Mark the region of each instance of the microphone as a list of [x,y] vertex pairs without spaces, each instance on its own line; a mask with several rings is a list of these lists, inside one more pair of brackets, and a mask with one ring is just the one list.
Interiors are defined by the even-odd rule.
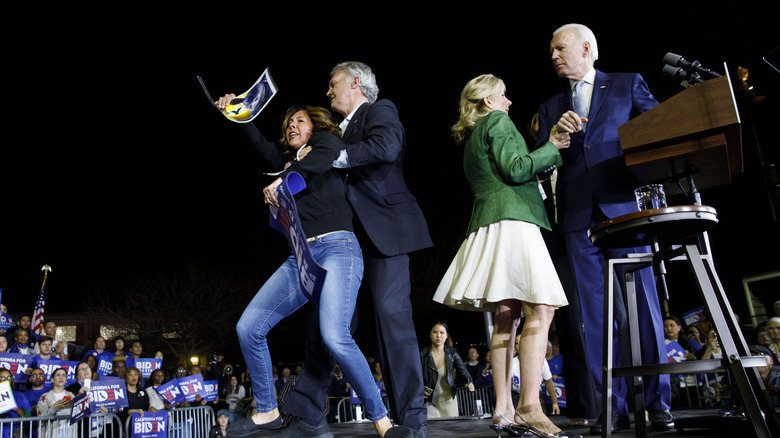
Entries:
[[[693,61],[689,61],[679,55],[669,52],[663,57],[663,62],[669,66],[677,67],[692,74],[699,75],[708,78],[713,78],[720,77],[721,75],[709,69],[702,67],[700,62],[695,60]],[[665,66],[664,73],[668,75]]]

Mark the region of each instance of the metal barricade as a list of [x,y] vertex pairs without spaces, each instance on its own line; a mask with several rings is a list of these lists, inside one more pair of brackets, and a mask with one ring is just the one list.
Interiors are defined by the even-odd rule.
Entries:
[[[168,412],[167,438],[197,438],[208,437],[211,429],[216,423],[213,409],[209,406],[199,406],[195,407],[172,408]],[[132,436],[132,417],[128,416],[124,426],[125,434],[128,437]]]
[[70,416],[42,416],[7,418],[0,419],[0,437],[23,438],[121,438],[125,437],[119,418],[113,413],[94,413],[70,426]]

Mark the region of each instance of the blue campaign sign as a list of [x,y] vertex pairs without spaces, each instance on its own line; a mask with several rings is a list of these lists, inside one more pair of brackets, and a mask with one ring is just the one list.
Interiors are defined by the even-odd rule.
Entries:
[[27,383],[27,376],[26,372],[31,364],[33,357],[32,355],[28,355],[15,353],[0,353],[0,367],[10,370],[13,375],[14,373],[14,383]]
[[186,401],[195,401],[198,395],[202,398],[206,396],[206,393],[201,373],[193,375],[177,378],[179,387]]
[[168,412],[163,410],[162,412],[156,413],[144,412],[143,415],[136,413],[132,413],[131,437],[138,438],[167,438]]
[[153,371],[161,368],[162,359],[150,358],[139,358],[135,359],[134,366],[140,370],[144,379],[148,379]]
[[0,329],[6,329],[10,328],[14,326],[13,319],[11,315],[4,313],[0,315]]
[[113,361],[114,354],[106,351],[96,356],[96,358],[98,365],[97,371],[99,375],[103,376],[107,376],[112,373]]
[[42,360],[38,362],[38,366],[42,369],[46,377],[45,380],[45,384],[51,384],[51,374],[57,369],[62,368],[67,371],[67,377],[66,386],[71,384],[76,381],[75,371],[79,361],[64,361],[57,359],[50,359],[48,360]]
[[327,272],[314,260],[307,243],[307,238],[302,229],[293,195],[304,189],[306,184],[302,176],[295,172],[290,172],[276,189],[275,195],[280,205],[279,209],[271,205],[270,225],[276,230],[285,235],[295,255],[303,291],[309,300],[317,304],[324,279]]
[[203,382],[206,395],[203,398],[208,402],[210,402],[218,400],[218,380],[208,380]]
[[183,393],[179,386],[178,379],[174,378],[156,388],[157,392],[170,404],[177,403],[181,403],[186,401]]
[[90,393],[91,402],[89,407],[93,411],[99,411],[101,407],[105,407],[110,410],[123,408],[128,406],[127,392],[124,379],[112,377],[102,377],[97,381],[91,382]]
[[72,399],[72,404],[70,424],[73,424],[88,416],[91,413],[89,399],[89,392],[83,392]]

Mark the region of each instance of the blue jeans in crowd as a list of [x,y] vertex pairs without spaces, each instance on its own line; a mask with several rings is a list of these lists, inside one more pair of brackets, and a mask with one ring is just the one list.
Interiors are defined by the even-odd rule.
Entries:
[[[339,364],[361,401],[370,420],[377,421],[386,416],[387,412],[367,362],[351,336],[350,326],[363,273],[363,261],[361,249],[353,232],[340,231],[321,236],[309,243],[312,256],[327,272],[319,300],[320,328],[322,339],[332,359]],[[308,300],[302,290],[295,256],[291,255],[260,289],[243,313],[237,325],[237,331],[243,355],[252,379],[253,390],[258,412],[268,412],[277,407],[272,376],[272,364],[266,338],[269,331],[280,321],[304,305]]]

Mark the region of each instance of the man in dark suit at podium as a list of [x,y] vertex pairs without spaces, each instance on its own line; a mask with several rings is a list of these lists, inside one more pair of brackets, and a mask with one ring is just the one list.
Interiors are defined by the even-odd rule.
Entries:
[[[658,104],[640,75],[631,73],[606,74],[593,68],[599,53],[595,37],[588,27],[580,25],[565,25],[554,32],[550,48],[553,64],[559,77],[568,79],[570,86],[546,101],[539,107],[539,132],[549,132],[553,125],[572,134],[570,148],[562,151],[563,165],[559,168],[556,187],[558,214],[557,230],[564,239],[577,286],[567,289],[569,302],[580,302],[589,365],[597,390],[602,391],[604,261],[611,258],[619,258],[628,253],[650,253],[650,248],[602,249],[593,246],[588,236],[588,230],[599,222],[638,211],[633,191],[637,187],[626,166],[618,134],[618,127]],[[642,358],[644,363],[666,363],[662,317],[652,269],[648,268],[638,272],[636,276],[639,326],[642,337]],[[669,375],[647,377],[645,381],[646,407],[650,413],[653,430],[670,430],[674,425],[670,412],[671,394]],[[613,431],[629,427],[626,399],[627,387],[624,379],[617,379],[613,386],[613,419],[601,418],[591,429],[591,433],[600,434],[604,424],[610,424]],[[616,300],[615,318],[618,326],[627,324],[622,300]],[[616,367],[620,364],[620,340],[615,336]],[[544,142],[543,136],[539,136],[537,147]]]
[[[377,100],[378,90],[374,74],[366,64],[348,61],[333,68],[327,96],[331,99],[331,109],[345,117],[341,125],[346,148],[334,166],[344,168],[348,186],[348,199],[357,217],[355,228],[363,253],[365,266],[363,282],[371,290],[376,316],[379,354],[390,405],[390,414],[397,423],[408,428],[392,428],[385,437],[398,436],[400,431],[411,431],[406,437],[425,437],[427,425],[427,410],[424,406],[422,372],[419,360],[409,360],[420,356],[413,322],[410,296],[409,253],[432,246],[426,221],[416,200],[407,188],[403,176],[403,163],[406,145],[405,133],[394,104],[387,99]],[[331,369],[327,353],[311,335],[307,344],[307,356],[303,372],[284,402],[283,411],[298,418],[286,430],[288,436],[330,436],[324,414]]]

